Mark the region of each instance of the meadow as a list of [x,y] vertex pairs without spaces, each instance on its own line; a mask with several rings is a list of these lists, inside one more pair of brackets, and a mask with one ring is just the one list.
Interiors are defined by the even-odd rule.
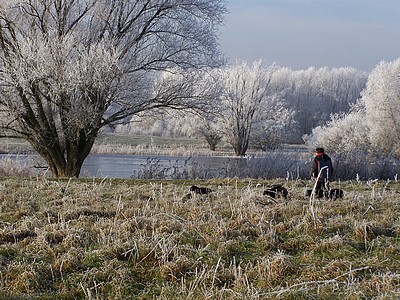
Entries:
[[[0,299],[398,299],[400,295],[400,183],[393,181],[350,181],[333,183],[333,187],[339,187],[345,191],[344,199],[311,199],[303,195],[311,185],[310,181],[296,180],[213,179],[209,180],[129,180],[105,179],[61,179],[22,176],[0,178]],[[282,183],[289,191],[288,198],[271,199],[263,195],[263,190],[274,183]],[[189,189],[192,184],[214,189],[210,195],[191,195]]]

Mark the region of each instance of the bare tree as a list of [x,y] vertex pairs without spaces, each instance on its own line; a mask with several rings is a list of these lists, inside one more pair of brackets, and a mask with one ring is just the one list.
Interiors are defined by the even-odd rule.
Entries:
[[216,150],[216,146],[220,143],[222,139],[222,135],[220,131],[218,130],[217,125],[217,124],[210,120],[206,118],[200,118],[199,116],[197,124],[194,125],[194,130],[196,134],[205,139],[211,151],[215,151]]
[[161,89],[152,91],[153,82],[159,71],[174,69],[176,71],[220,66],[225,62],[219,51],[215,33],[226,10],[224,0],[160,0],[156,1],[142,0],[56,0],[34,1],[7,0],[0,3],[0,110],[3,117],[1,123],[4,135],[19,136],[27,140],[45,160],[55,176],[78,177],[83,163],[90,151],[100,129],[127,121],[132,115],[159,108],[175,108],[194,107],[200,96],[189,98],[194,89],[187,81],[181,80],[179,89],[174,89],[174,94],[160,93]]
[[226,69],[224,76],[225,80],[224,85],[224,92],[222,98],[222,103],[225,108],[222,115],[219,123],[225,134],[225,136],[234,149],[236,155],[241,156],[245,155],[249,145],[250,138],[254,125],[264,120],[272,120],[277,113],[281,114],[283,110],[281,100],[270,88],[271,78],[276,69],[275,65],[264,67],[261,61],[257,61],[250,66],[244,63]]

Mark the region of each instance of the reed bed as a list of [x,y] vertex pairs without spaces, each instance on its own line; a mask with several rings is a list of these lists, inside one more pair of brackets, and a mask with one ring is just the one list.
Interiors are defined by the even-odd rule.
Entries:
[[[127,180],[105,179],[54,179],[46,177],[2,177],[0,181],[0,299],[396,299],[400,297],[400,204],[400,187],[397,182],[379,181],[348,181],[339,183],[345,194],[343,200],[311,199],[304,196],[305,190],[311,186],[311,182],[299,180],[214,179],[210,180]],[[289,191],[288,198],[269,199],[262,190],[275,183],[282,183]],[[214,189],[209,195],[190,194],[189,187],[194,184]]]

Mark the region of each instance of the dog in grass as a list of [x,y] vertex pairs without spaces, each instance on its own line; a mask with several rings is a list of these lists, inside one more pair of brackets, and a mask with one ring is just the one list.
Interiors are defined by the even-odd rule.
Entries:
[[341,200],[344,196],[344,194],[343,190],[335,188],[336,189],[331,189],[327,191],[326,192],[325,198],[326,197],[330,199],[336,199],[341,198]]
[[191,191],[183,197],[183,201],[184,200],[192,199],[193,198],[195,194],[200,195],[208,195],[208,194],[213,192],[213,190],[209,188],[205,187],[200,187],[193,185],[192,185],[189,190]]
[[213,190],[209,188],[205,187],[198,187],[194,185],[193,184],[190,188],[190,191],[196,193],[194,194],[204,195],[208,194],[212,192],[213,192]]
[[263,194],[264,195],[271,196],[269,197],[276,199],[274,198],[281,197],[285,198],[288,196],[288,192],[286,188],[281,185],[273,185],[264,191]]
[[[320,194],[315,196],[317,196],[320,198],[324,197],[326,198],[333,199],[337,199],[341,198],[341,200],[344,196],[344,191],[340,189],[334,188],[336,189],[332,189],[324,191],[320,190]],[[306,191],[306,196],[310,197],[312,192],[311,188]]]

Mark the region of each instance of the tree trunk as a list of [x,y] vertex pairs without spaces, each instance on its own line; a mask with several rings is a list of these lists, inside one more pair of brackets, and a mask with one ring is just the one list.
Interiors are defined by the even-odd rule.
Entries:
[[234,149],[235,153],[235,155],[240,156],[245,156],[246,152],[248,148],[251,129],[251,128],[250,124],[245,126],[241,125],[239,121],[237,121],[237,127],[233,135],[234,139],[232,145]]
[[80,175],[81,169],[84,161],[89,154],[96,138],[98,132],[87,135],[82,132],[80,132],[78,139],[70,140],[66,139],[66,147],[61,147],[59,143],[54,141],[45,143],[37,139],[29,141],[33,148],[41,155],[48,165],[52,173],[56,177],[65,177],[69,178],[73,177],[78,178]]
[[234,142],[233,146],[235,153],[236,156],[245,156],[246,153],[248,148],[248,140],[247,140],[244,138],[239,138]]
[[211,151],[215,151],[216,149],[217,144],[221,141],[221,136],[219,134],[215,134],[211,133],[212,134],[207,134],[205,131],[203,134],[209,146],[209,148]]
[[247,147],[239,146],[241,147],[234,148],[235,152],[235,155],[238,156],[245,156],[245,155],[247,151]]

